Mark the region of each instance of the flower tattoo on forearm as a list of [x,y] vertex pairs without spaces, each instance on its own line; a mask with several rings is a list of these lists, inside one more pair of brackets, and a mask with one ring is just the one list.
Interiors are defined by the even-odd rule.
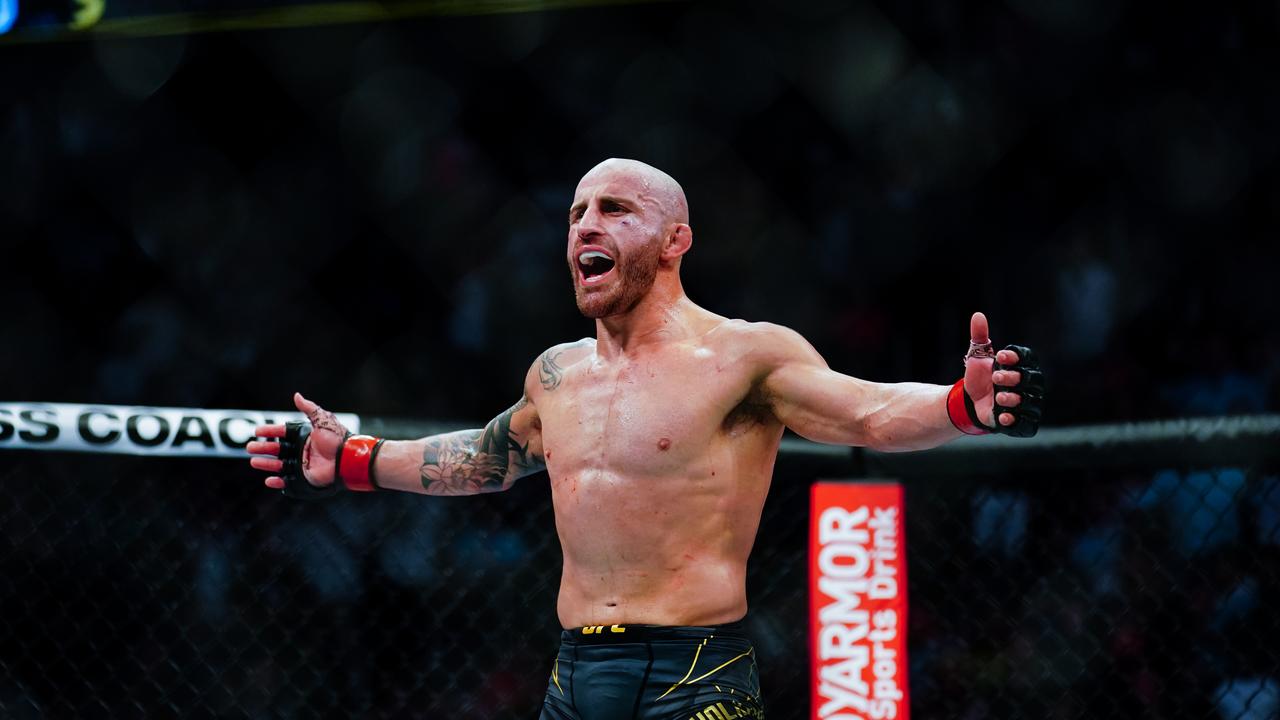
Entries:
[[428,493],[438,495],[465,495],[506,490],[518,478],[545,468],[542,458],[531,455],[528,442],[523,442],[511,428],[511,417],[529,403],[523,396],[515,405],[495,418],[483,430],[467,430],[427,438],[420,472],[422,485]]

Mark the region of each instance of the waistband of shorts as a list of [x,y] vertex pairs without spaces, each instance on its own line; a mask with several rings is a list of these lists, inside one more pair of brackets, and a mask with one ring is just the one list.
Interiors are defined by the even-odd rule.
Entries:
[[562,631],[562,643],[573,645],[600,645],[639,642],[668,641],[700,641],[712,635],[728,638],[746,639],[745,618],[730,623],[702,626],[676,626],[629,624],[578,627]]

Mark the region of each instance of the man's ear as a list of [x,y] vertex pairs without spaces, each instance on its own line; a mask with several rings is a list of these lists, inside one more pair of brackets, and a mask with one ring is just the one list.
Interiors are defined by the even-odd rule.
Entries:
[[669,227],[662,252],[662,259],[669,261],[676,260],[688,252],[692,245],[693,236],[691,227],[684,223],[675,223]]

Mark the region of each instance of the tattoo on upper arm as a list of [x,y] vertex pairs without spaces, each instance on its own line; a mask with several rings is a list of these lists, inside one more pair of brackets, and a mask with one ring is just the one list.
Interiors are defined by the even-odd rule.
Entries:
[[442,495],[471,494],[503,490],[518,478],[545,468],[542,459],[530,453],[528,441],[521,443],[521,439],[510,429],[512,416],[528,405],[528,399],[523,397],[515,405],[492,420],[484,429],[463,431],[427,438],[421,469],[421,482],[428,493]]
[[549,391],[555,390],[560,384],[563,378],[563,369],[556,362],[556,358],[565,351],[554,352],[549,350],[541,356],[539,368],[539,379],[544,390]]

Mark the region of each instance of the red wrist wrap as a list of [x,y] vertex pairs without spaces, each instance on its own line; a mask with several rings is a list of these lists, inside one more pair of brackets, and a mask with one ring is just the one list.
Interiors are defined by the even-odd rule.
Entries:
[[986,435],[989,431],[976,424],[970,414],[967,401],[963,378],[954,384],[948,394],[946,404],[949,418],[953,425],[963,433],[970,435]]
[[338,467],[340,478],[348,490],[369,492],[377,489],[372,478],[372,464],[384,440],[366,435],[352,435],[346,439],[341,449]]

